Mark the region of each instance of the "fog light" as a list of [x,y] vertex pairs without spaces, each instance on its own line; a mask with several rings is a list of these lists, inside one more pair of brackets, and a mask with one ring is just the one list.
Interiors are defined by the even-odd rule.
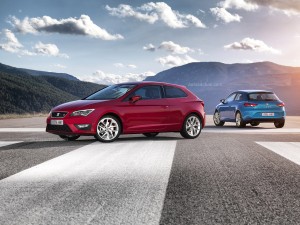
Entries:
[[76,128],[82,130],[90,130],[91,125],[89,124],[75,124]]

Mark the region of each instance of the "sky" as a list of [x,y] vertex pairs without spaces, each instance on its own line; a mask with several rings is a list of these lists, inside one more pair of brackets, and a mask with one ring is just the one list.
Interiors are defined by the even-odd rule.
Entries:
[[247,63],[263,61],[271,61],[282,65],[295,66],[300,66],[300,0],[184,0],[172,0],[156,2],[147,1],[93,0],[0,0],[0,62],[12,66],[37,70],[68,73],[82,80],[105,84],[110,84],[144,79],[166,69],[192,62],[206,62],[210,61],[228,63]]

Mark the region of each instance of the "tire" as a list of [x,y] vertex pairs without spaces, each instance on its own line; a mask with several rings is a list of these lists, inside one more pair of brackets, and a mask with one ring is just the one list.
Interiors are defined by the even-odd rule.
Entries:
[[285,123],[285,120],[279,120],[281,121],[276,121],[275,120],[274,125],[276,128],[280,128],[284,127]]
[[202,123],[200,117],[195,114],[189,114],[185,119],[183,124],[182,129],[180,132],[180,133],[184,138],[191,139],[197,138],[200,134],[202,129]]
[[250,122],[251,126],[257,126],[261,123],[258,122]]
[[220,113],[217,111],[216,110],[213,116],[213,119],[215,126],[222,126],[226,123],[225,122],[220,120]]
[[236,125],[238,128],[242,128],[246,126],[246,124],[243,120],[242,116],[240,112],[237,112],[235,117]]
[[110,115],[106,115],[101,118],[98,123],[95,137],[98,141],[103,142],[112,142],[116,140],[119,136],[121,132],[121,124],[119,120],[114,116]]
[[147,137],[152,138],[158,135],[160,133],[154,132],[150,133],[143,133],[143,135]]
[[79,135],[60,135],[58,136],[66,141],[72,141],[76,140],[81,136]]

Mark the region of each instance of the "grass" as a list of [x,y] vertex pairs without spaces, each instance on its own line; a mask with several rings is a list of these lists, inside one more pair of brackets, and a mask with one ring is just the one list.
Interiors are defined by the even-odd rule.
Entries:
[[39,117],[47,117],[48,115],[48,113],[42,112],[40,113],[33,113],[17,114],[0,114],[0,120],[9,119],[24,118]]

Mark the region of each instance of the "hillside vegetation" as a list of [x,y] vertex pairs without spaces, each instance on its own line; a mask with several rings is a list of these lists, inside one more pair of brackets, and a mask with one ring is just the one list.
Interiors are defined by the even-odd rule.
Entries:
[[0,71],[0,114],[17,113],[49,112],[51,108],[59,104],[69,101],[80,99],[104,87],[105,86],[92,83],[73,80],[69,80],[62,78],[47,76],[33,76],[20,72],[19,74],[17,70],[13,74]]

